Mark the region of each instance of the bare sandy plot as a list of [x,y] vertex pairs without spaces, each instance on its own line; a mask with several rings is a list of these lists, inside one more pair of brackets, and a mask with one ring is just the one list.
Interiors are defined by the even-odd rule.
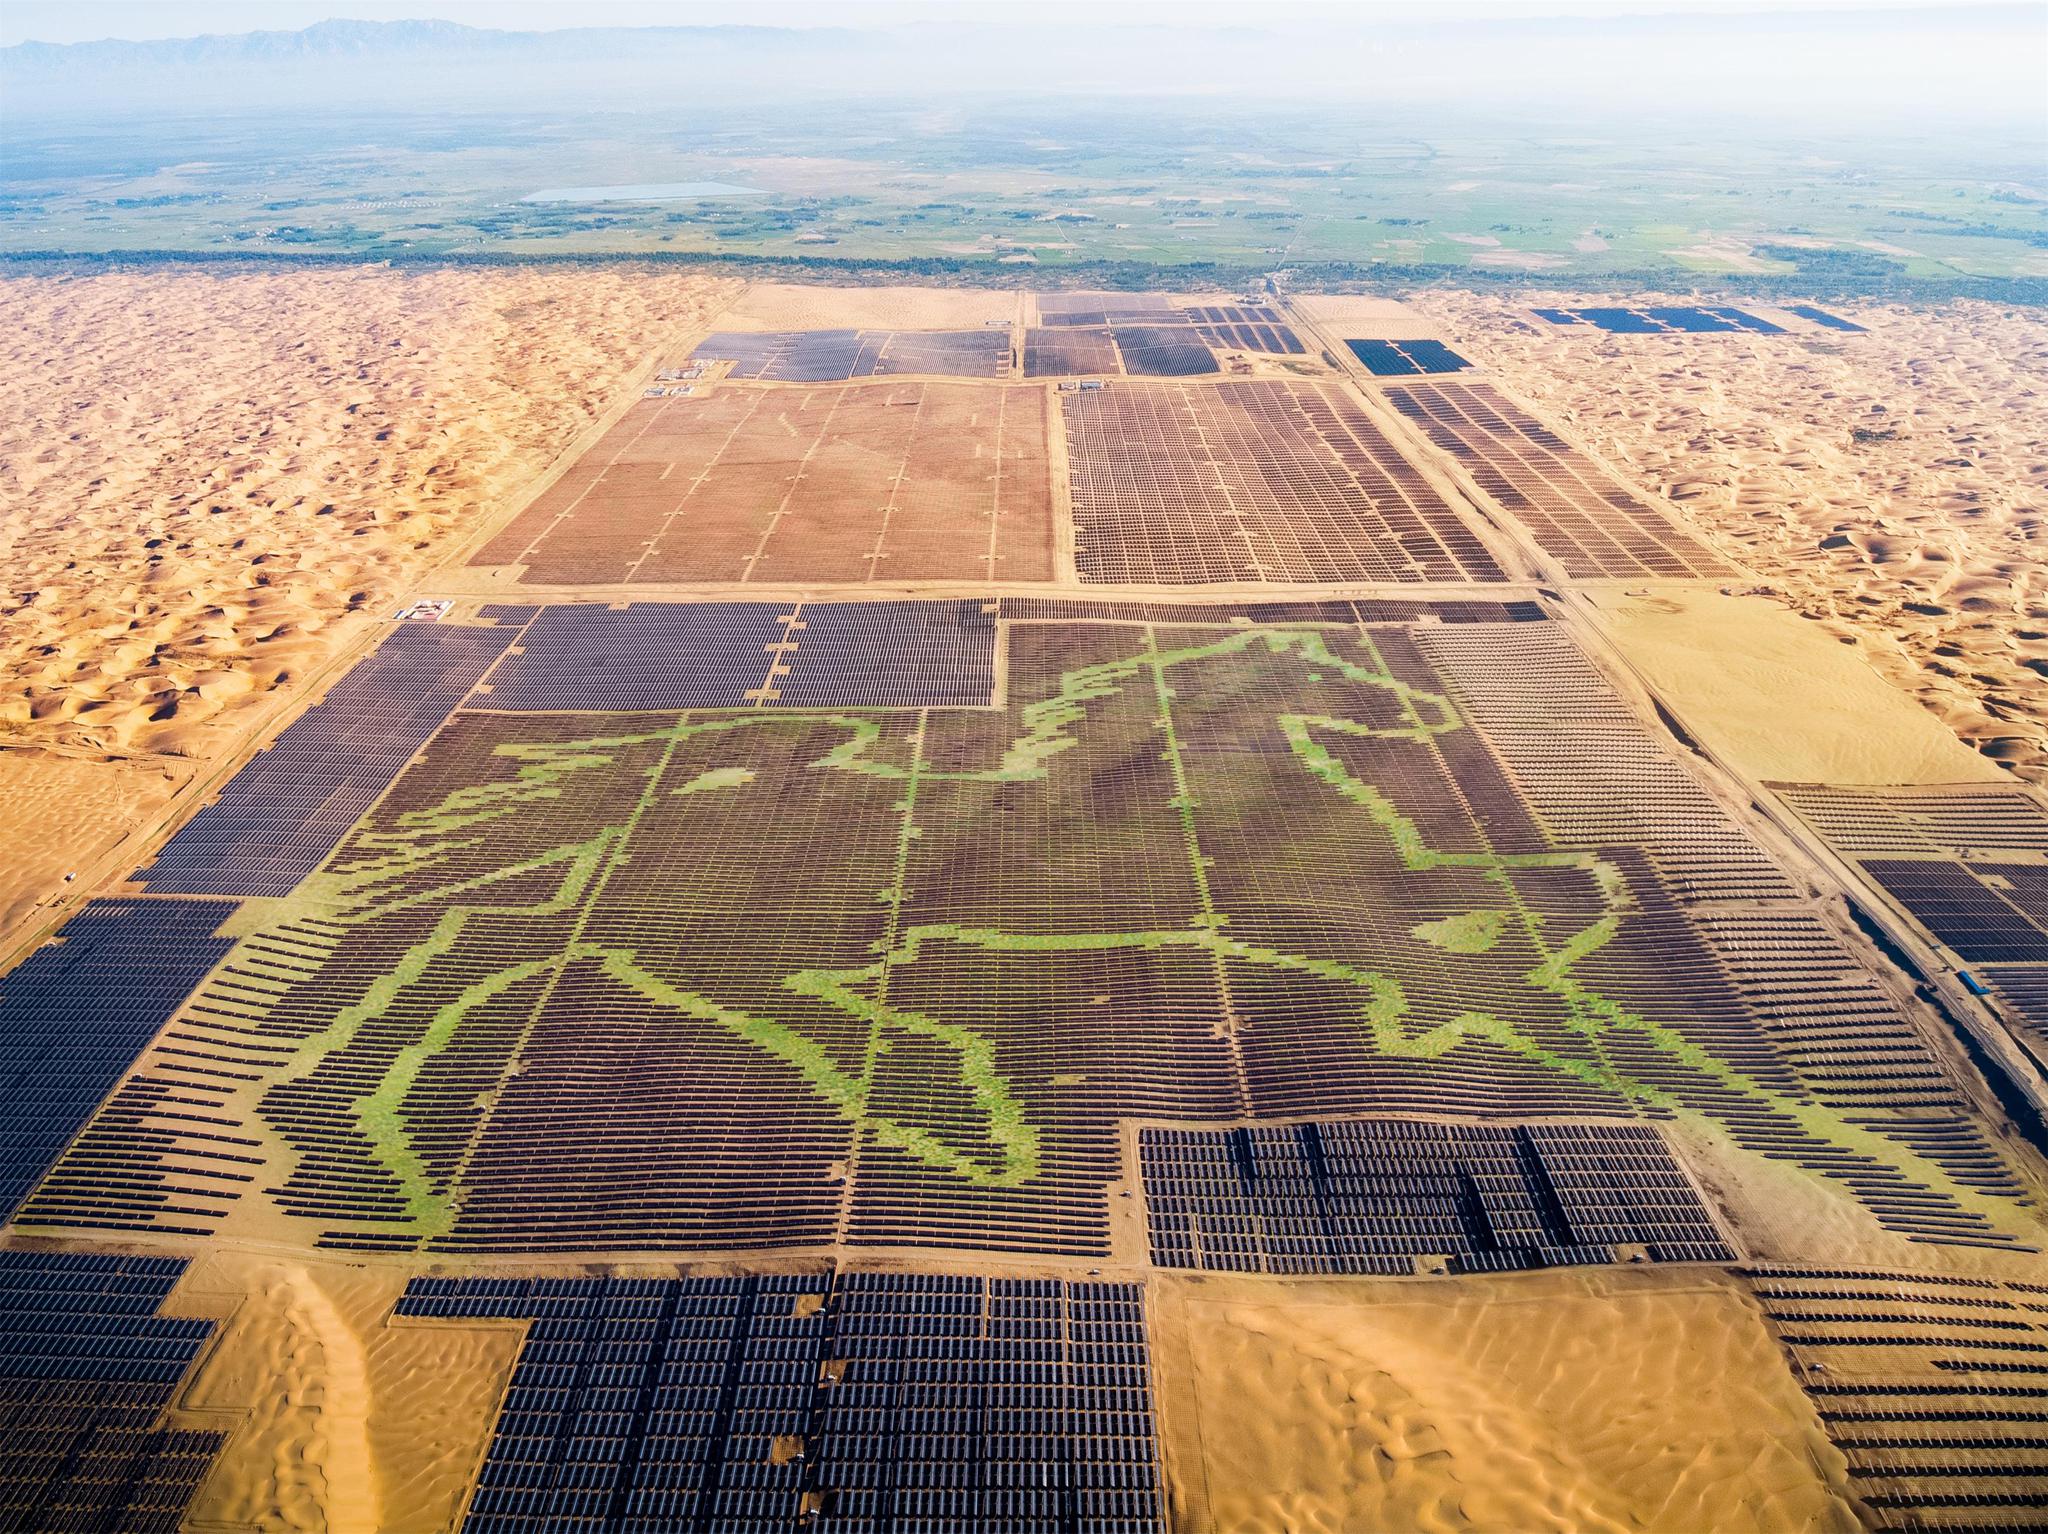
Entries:
[[1433,337],[1441,333],[1439,323],[1433,317],[1405,303],[1391,299],[1354,295],[1303,295],[1293,300],[1293,306],[1337,339]]
[[478,565],[522,563],[526,584],[551,585],[719,581],[1044,580],[1052,575],[1053,537],[1045,388],[936,383],[830,385],[798,390],[723,387],[707,395],[642,402],[473,560]]
[[73,756],[22,748],[0,751],[0,932],[27,918],[37,904],[63,891],[67,874],[84,872],[129,831],[149,821],[190,773],[182,762]]
[[418,1325],[390,1318],[408,1276],[403,1271],[249,1254],[216,1247],[196,1261],[165,1307],[168,1314],[221,1318],[218,1338],[178,1400],[169,1425],[225,1431],[229,1436],[186,1516],[193,1527],[303,1532],[452,1529],[461,1516],[524,1330],[516,1324]]
[[1184,1297],[1193,1394],[1161,1403],[1176,1508],[1191,1529],[1246,1534],[1344,1534],[1353,1530],[1516,1531],[1520,1534],[1620,1534],[1624,1531],[1850,1531],[1860,1527],[1845,1496],[1845,1470],[1749,1300],[1730,1283],[1660,1275],[1551,1273],[1514,1279],[1467,1278],[1444,1284],[1365,1283],[1307,1288],[1238,1280],[1192,1289],[1171,1286],[1162,1309]]
[[9,575],[0,597],[0,729],[14,739],[145,750],[205,751],[193,727],[222,719],[330,654],[337,617],[380,604],[578,436],[652,347],[693,327],[729,297],[733,286],[701,278],[622,270],[135,272],[0,280],[0,501],[0,559]]
[[892,286],[846,288],[803,284],[753,283],[718,320],[722,329],[754,331],[857,329],[892,330],[940,330],[978,327],[989,322],[1011,323],[1019,311],[1021,295],[1008,291]]
[[1885,680],[1868,664],[1863,647],[1848,646],[1770,598],[1673,589],[1655,595],[1606,593],[1590,596],[1616,645],[1705,744],[1751,779],[1852,784],[1896,784],[2004,780],[2005,772],[1961,743],[1939,720]]
[[1881,675],[1910,693],[1974,748],[2037,782],[2048,781],[2048,482],[2048,318],[1973,301],[1931,306],[1823,306],[1867,327],[1868,334],[1612,336],[1529,321],[1526,306],[1614,302],[1572,292],[1510,298],[1446,291],[1417,298],[1465,351],[1578,438],[1676,501],[1683,516],[1729,545],[1798,612],[1859,647]]

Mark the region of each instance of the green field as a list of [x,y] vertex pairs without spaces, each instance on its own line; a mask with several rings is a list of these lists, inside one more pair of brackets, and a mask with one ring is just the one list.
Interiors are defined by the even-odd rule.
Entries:
[[[1212,119],[1025,102],[990,106],[978,115],[865,109],[850,134],[844,109],[651,130],[643,117],[467,118],[458,127],[382,116],[81,125],[16,133],[0,193],[0,252],[150,252],[417,259],[659,254],[913,265],[939,273],[1216,265],[1236,273],[1314,266],[1527,279],[1663,274],[1675,279],[1794,278],[1873,285],[2048,278],[2048,214],[2025,146],[1945,144],[1938,134],[1882,153],[1805,141],[1798,148],[1522,133],[1433,135],[1427,126],[1231,113]],[[690,182],[736,183],[765,195],[672,201],[524,202],[532,193],[561,187]]]

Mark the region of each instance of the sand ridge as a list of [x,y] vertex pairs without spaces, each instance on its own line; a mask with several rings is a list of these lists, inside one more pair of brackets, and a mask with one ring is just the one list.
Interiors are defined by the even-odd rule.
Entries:
[[1857,304],[1832,306],[1869,332],[1615,336],[1533,319],[1529,307],[1617,303],[1613,296],[1562,292],[1500,296],[1441,290],[1414,299],[1454,343],[1547,417],[1639,481],[1676,501],[1679,515],[1734,550],[1795,612],[1860,650],[1881,676],[1916,698],[1975,749],[2035,782],[2048,781],[2048,388],[2048,318],[1971,300],[1932,306]]

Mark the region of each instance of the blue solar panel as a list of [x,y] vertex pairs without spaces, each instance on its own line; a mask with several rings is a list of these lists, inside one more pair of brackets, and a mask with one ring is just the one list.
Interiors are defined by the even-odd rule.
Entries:
[[6,1423],[7,1469],[0,1477],[0,1529],[17,1530],[174,1531],[226,1435],[218,1432],[162,1428],[158,1423],[214,1322],[152,1315],[185,1268],[184,1259],[13,1250],[0,1252],[0,1420]]
[[231,781],[217,802],[203,809],[175,835],[141,877],[152,893],[283,896],[318,867],[517,635],[514,628],[411,624],[394,628],[382,644]]
[[0,1120],[0,1210],[10,1215],[154,1034],[233,944],[212,935],[237,905],[227,900],[144,899],[94,900],[60,930],[60,940],[43,946],[0,981],[0,1101],[8,1105]]
[[766,680],[771,662],[768,646],[782,640],[789,605],[756,604],[641,604],[619,609],[596,606],[555,606],[544,609],[527,628],[517,651],[507,654],[488,679],[489,690],[477,700],[482,707],[513,712],[670,710],[747,707]]
[[1788,306],[1788,311],[1823,327],[1845,332],[1865,333],[1865,328],[1815,307],[1801,304]]
[[994,620],[977,601],[905,602],[806,604],[790,637],[797,645],[785,658],[791,672],[777,681],[777,707],[915,707],[988,706],[993,698]]

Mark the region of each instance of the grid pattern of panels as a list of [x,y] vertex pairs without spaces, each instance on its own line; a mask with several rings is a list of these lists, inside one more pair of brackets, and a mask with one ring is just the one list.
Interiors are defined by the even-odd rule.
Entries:
[[557,606],[544,609],[528,628],[521,645],[507,654],[476,699],[480,706],[499,712],[616,712],[746,708],[768,703],[796,708],[988,706],[994,682],[994,619],[978,601],[861,603],[763,604],[635,604],[623,607]]
[[1271,306],[1261,305],[1190,306],[1179,311],[1194,324],[1202,336],[1214,347],[1277,355],[1302,355],[1306,348]]
[[859,582],[881,579],[1041,580],[1053,573],[1053,532],[1044,389],[938,382],[783,390],[724,388],[694,399],[646,402],[635,409],[471,562],[523,565],[527,584],[575,585],[753,580]]
[[138,876],[153,893],[265,896],[287,895],[328,856],[517,635],[510,627],[410,624],[394,627],[381,644],[231,780],[218,800],[191,818]]
[[1396,376],[1449,373],[1464,370],[1472,365],[1439,341],[1418,339],[1396,341],[1379,339],[1353,339],[1346,342],[1347,346],[1374,376]]
[[1390,385],[1383,396],[1443,450],[1461,463],[1484,491],[1525,525],[1540,547],[1576,578],[1711,578],[1730,574],[1730,566],[1674,523],[1669,514],[1646,503],[1594,462],[1488,385],[1450,383]]
[[1847,1457],[1850,1482],[1860,1504],[1877,1514],[1881,1531],[2036,1531],[2048,1494],[2048,1284],[1924,1273],[1774,1266],[1745,1270],[1750,1284],[1835,1446]]
[[211,1321],[163,1318],[154,1314],[185,1268],[184,1259],[0,1250],[0,1429],[4,1429],[8,1460],[0,1481],[0,1526],[11,1530],[116,1531],[120,1534],[173,1534],[225,1437],[220,1433],[160,1428],[163,1413],[214,1325]]
[[476,702],[492,710],[515,712],[668,710],[694,708],[739,708],[757,701],[791,617],[791,609],[767,604],[714,603],[676,604],[641,603],[617,608],[586,605],[545,607],[494,669]]
[[1730,333],[1783,334],[1783,328],[1739,309],[1722,306],[1645,306],[1637,307],[1588,307],[1575,309],[1535,308],[1536,315],[1556,325],[1584,324],[1612,334]]
[[1023,373],[1028,378],[1086,375],[1121,375],[1123,370],[1114,342],[1106,330],[1051,328],[1039,327],[1026,331],[1023,353]]
[[1781,796],[1843,856],[1853,861],[1936,938],[1972,964],[2048,964],[2048,808],[2020,785],[1960,789],[1886,788],[1859,789],[1811,785],[1776,785]]
[[1646,732],[1623,700],[1568,639],[1548,628],[1509,632],[1472,627],[1417,630],[1417,644],[1446,681],[1465,714],[1485,733],[1532,809],[1561,846],[1635,846],[1648,854],[1682,898],[1788,899],[1796,892],[1753,841],[1739,829],[1677,761]]
[[48,943],[0,981],[0,1100],[6,1103],[4,1130],[0,1130],[0,1220],[13,1211],[153,1036],[233,943],[212,935],[236,906],[219,900],[93,900]]
[[1179,584],[1222,581],[1499,580],[1504,574],[1468,527],[1342,390],[1306,383],[1232,381],[1211,387],[1124,385],[1100,392],[1063,394],[1080,573],[1092,581]]
[[1143,1128],[1138,1141],[1152,1259],[1159,1266],[1289,1274],[1404,1274],[1435,1258],[1454,1274],[1615,1261],[1617,1246],[1640,1246],[1651,1260],[1734,1261],[1698,1190],[1652,1126],[1635,1123],[1499,1126],[1377,1119],[1210,1131]]
[[789,626],[777,674],[763,699],[782,707],[825,708],[987,707],[993,701],[995,620],[982,602],[805,603]]
[[1011,359],[1009,331],[992,327],[960,332],[916,332],[833,330],[757,333],[714,333],[696,347],[693,362],[730,361],[734,379],[792,383],[843,381],[887,374],[923,374],[997,379],[1007,372]]
[[1959,861],[2005,861],[2004,855],[2048,854],[2048,814],[2039,798],[2021,786],[1859,788],[1775,783],[1771,786],[1839,851],[1850,858],[1935,856]]
[[[896,622],[898,603],[788,613],[774,681],[817,706],[630,717],[462,711],[318,877],[320,899],[247,936],[46,1178],[24,1218],[201,1232],[249,1185],[270,1133],[293,1153],[260,1194],[333,1247],[446,1251],[719,1249],[838,1244],[1106,1253],[1121,1121],[1211,1122],[1444,1113],[1497,1119],[1704,1115],[1743,1145],[1841,1180],[1884,1222],[1919,1239],[2011,1244],[1987,1202],[2020,1192],[1910,1032],[1856,984],[1857,961],[1827,936],[1761,920],[1802,910],[1797,895],[1547,624],[1343,623],[1311,603],[1281,626],[1173,624],[1020,622],[1009,631],[1007,707],[870,711],[867,608]],[[913,608],[909,632],[943,618],[946,655],[990,641],[990,613],[970,602]],[[1825,1006],[1785,1000],[1816,980]]]
[[465,1534],[526,1534],[577,1528],[595,1534],[745,1534],[811,1528],[862,1534],[949,1534],[971,1526],[1027,1534],[1153,1534],[1163,1527],[1141,1291],[1134,1285],[896,1274],[822,1274],[708,1279],[414,1279],[397,1312],[411,1318],[504,1317],[532,1322],[464,1524]]
[[1810,305],[1796,304],[1786,306],[1789,312],[1824,328],[1851,333],[1864,333],[1864,327]]
[[2037,1059],[2048,1065],[2048,965],[2043,966],[2002,968],[1990,974],[1993,992],[2017,1018],[2023,1034],[2031,1044]]
[[999,617],[1013,621],[1102,621],[1169,624],[1266,623],[1361,623],[1371,625],[1405,625],[1422,622],[1467,623],[1542,622],[1548,618],[1540,604],[1533,601],[1504,602],[1422,601],[1375,599],[1267,602],[1159,602],[1007,597],[998,602]]

